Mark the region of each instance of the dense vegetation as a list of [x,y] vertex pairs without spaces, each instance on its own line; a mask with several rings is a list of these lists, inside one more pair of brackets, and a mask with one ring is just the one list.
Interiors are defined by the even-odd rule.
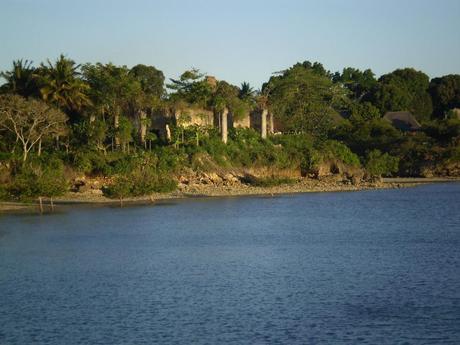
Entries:
[[[247,83],[237,86],[205,76],[197,70],[191,70],[165,84],[164,74],[153,66],[137,65],[131,68],[101,63],[79,65],[62,54],[55,62],[48,61],[37,66],[26,60],[13,61],[12,69],[1,73],[4,82],[0,89],[0,199],[31,199],[39,197],[55,197],[68,191],[77,176],[106,178],[103,192],[110,197],[120,198],[170,191],[177,189],[177,177],[185,171],[206,171],[235,168],[269,168],[273,178],[254,178],[248,182],[262,186],[289,183],[289,179],[276,176],[276,172],[285,169],[297,170],[313,177],[325,162],[338,162],[343,165],[364,170],[368,176],[397,175],[405,176],[458,175],[460,160],[460,120],[455,108],[460,108],[460,75],[449,75],[432,79],[422,72],[409,68],[399,69],[377,79],[371,70],[362,71],[346,67],[342,72],[330,73],[319,63],[302,62],[275,74],[257,92]],[[237,120],[252,112],[265,116],[269,113],[274,115],[280,133],[266,136],[248,128],[230,128],[228,132],[218,126],[187,125],[187,109],[200,109],[219,114],[219,123],[226,123],[228,114]],[[422,126],[418,132],[402,132],[382,117],[387,111],[410,111]],[[169,131],[164,134],[153,124],[154,114],[163,114]]]

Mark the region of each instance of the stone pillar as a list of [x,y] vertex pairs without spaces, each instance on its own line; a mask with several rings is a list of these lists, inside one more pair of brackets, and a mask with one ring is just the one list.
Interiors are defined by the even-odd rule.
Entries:
[[139,112],[139,136],[141,144],[145,144],[145,139],[147,132],[147,114],[145,111],[141,110]]
[[264,139],[266,139],[267,135],[267,115],[268,111],[267,109],[263,109],[261,113],[261,137]]
[[270,134],[274,134],[274,118],[273,113],[269,112],[269,130],[268,130]]
[[222,142],[226,144],[227,143],[228,131],[228,127],[227,129],[228,123],[228,119],[227,121],[228,113],[229,112],[227,108],[224,108],[224,109],[221,114],[221,130]]

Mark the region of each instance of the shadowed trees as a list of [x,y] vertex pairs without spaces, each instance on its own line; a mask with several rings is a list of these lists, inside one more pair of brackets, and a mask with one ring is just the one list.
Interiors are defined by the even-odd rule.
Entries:
[[377,81],[373,72],[369,68],[363,71],[350,67],[348,67],[343,69],[342,73],[336,72],[332,78],[334,82],[338,83],[342,83],[350,92],[353,100],[360,101],[365,98],[373,88],[377,86]]
[[434,115],[437,118],[446,118],[448,111],[454,108],[460,108],[460,75],[451,75],[447,75],[439,78],[435,78],[431,80],[429,88],[429,92],[433,101]]
[[429,77],[424,73],[411,68],[406,68],[396,70],[379,78],[379,82],[372,92],[370,99],[372,102],[380,111],[383,114],[389,111],[411,111],[418,121],[422,122],[430,119],[433,110],[430,96],[428,92],[429,82]]

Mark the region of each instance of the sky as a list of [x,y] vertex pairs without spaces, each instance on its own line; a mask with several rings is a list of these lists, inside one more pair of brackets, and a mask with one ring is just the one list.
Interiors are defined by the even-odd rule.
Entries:
[[30,59],[37,65],[48,58],[54,60],[62,53],[79,63],[92,62],[110,62],[131,67],[139,63],[154,66],[163,71],[167,78],[177,78],[182,72],[193,67],[239,86],[245,80],[257,89],[275,72],[288,68],[297,62],[308,60],[321,62],[328,70],[335,72],[349,66],[361,69],[371,68],[377,76],[405,67],[412,67],[425,72],[431,77],[460,73],[460,0],[303,0],[150,0],[0,0],[0,70],[10,69],[14,59]]

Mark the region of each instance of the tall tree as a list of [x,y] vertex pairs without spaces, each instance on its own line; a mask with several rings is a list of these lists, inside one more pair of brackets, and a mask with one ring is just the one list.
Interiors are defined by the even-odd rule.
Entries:
[[244,81],[241,85],[239,92],[239,95],[238,95],[240,99],[245,100],[251,101],[255,94],[255,90],[251,87],[249,83],[245,82]]
[[46,64],[42,64],[35,72],[35,77],[38,82],[41,97],[46,102],[53,104],[70,114],[74,114],[79,112],[86,106],[90,104],[90,100],[87,94],[90,86],[80,78],[79,66],[72,60],[67,58],[61,54],[59,58],[53,64],[49,59]]
[[32,62],[28,60],[23,60],[22,59],[13,61],[13,68],[9,71],[4,72],[0,73],[0,77],[3,77],[7,82],[1,86],[0,91],[4,93],[12,93],[27,97],[38,94],[38,90],[37,86],[36,81],[34,77],[35,68],[33,67]]
[[116,66],[110,63],[106,64],[96,63],[98,64],[86,64],[82,68],[85,81],[90,85],[90,96],[94,107],[104,120],[107,115],[113,119],[113,128],[114,132],[113,139],[117,147],[121,145],[119,133],[120,118],[124,113],[129,115],[130,110],[130,106],[134,98],[141,93],[141,85],[139,81],[135,79],[126,66]]
[[365,97],[376,85],[377,81],[373,72],[369,68],[363,71],[350,67],[348,67],[343,69],[342,73],[336,72],[333,77],[333,81],[341,83],[351,92],[354,99],[359,101]]
[[0,98],[0,127],[9,131],[16,136],[17,141],[21,143],[23,151],[23,161],[25,162],[31,149],[44,138],[59,134],[61,133],[66,122],[67,118],[65,114],[59,110],[38,100],[32,99],[28,100],[18,95],[2,95]]
[[206,80],[205,76],[197,69],[193,69],[184,72],[179,79],[170,79],[171,83],[166,86],[175,92],[170,95],[170,99],[174,101],[181,100],[191,104],[197,105],[204,108],[208,107],[212,97],[213,89],[213,85]]
[[429,88],[429,92],[432,98],[434,110],[434,115],[438,118],[444,118],[449,110],[456,108],[460,108],[460,75],[456,74],[451,74],[439,78],[435,78],[431,80]]
[[248,104],[242,100],[238,97],[239,93],[239,88],[224,81],[219,81],[215,92],[213,95],[212,103],[214,111],[216,111],[220,116],[220,124],[221,130],[222,140],[225,144],[227,142],[228,128],[228,114],[231,113],[234,120],[240,119],[244,114],[248,112],[249,108]]
[[410,111],[420,121],[428,120],[431,116],[432,112],[432,104],[430,95],[428,93],[429,81],[429,77],[424,73],[411,68],[405,68],[396,70],[380,77],[378,85],[374,89],[370,98],[373,104],[380,110],[382,114],[389,111]]
[[139,125],[139,137],[141,144],[146,145],[146,141],[147,129],[150,122],[147,116],[153,113],[154,108],[159,107],[161,100],[165,93],[164,86],[164,77],[163,73],[152,66],[148,66],[139,64],[132,68],[129,73],[140,83],[141,91],[133,97],[133,101],[131,102],[132,112],[136,114]]
[[268,100],[272,109],[288,131],[302,132],[306,132],[318,137],[324,137],[336,118],[339,116],[336,108],[340,107],[340,102],[345,96],[343,88],[333,84],[326,72],[322,71],[320,68],[314,69],[311,64],[297,64],[289,69],[271,77],[268,83],[264,84],[263,91],[269,90],[269,96]]

